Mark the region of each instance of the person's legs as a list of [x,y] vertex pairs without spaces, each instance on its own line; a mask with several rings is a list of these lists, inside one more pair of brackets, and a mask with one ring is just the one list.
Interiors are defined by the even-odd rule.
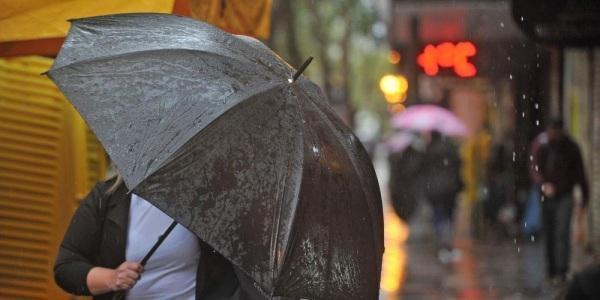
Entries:
[[543,228],[545,236],[545,251],[547,267],[547,274],[548,278],[553,278],[557,273],[555,263],[554,254],[555,236],[555,222],[556,204],[555,202],[559,199],[546,199],[542,204],[542,210]]
[[443,208],[438,205],[432,205],[433,215],[433,224],[435,232],[436,237],[438,244],[442,244],[441,239],[442,241],[441,235],[442,237],[444,224]]
[[557,205],[555,219],[555,229],[554,248],[556,275],[564,279],[568,271],[570,255],[570,230],[573,201],[570,195],[559,197]]

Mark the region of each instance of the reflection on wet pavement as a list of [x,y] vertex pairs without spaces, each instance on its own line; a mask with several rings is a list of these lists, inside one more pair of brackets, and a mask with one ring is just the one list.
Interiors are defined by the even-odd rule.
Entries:
[[391,208],[386,207],[384,216],[385,220],[385,225],[384,229],[385,237],[385,252],[383,257],[381,287],[382,292],[388,300],[398,296],[401,287],[405,279],[405,269],[407,258],[405,247],[404,245],[410,234],[408,226],[393,212]]
[[428,228],[428,213],[420,213],[409,227],[395,216],[390,209],[385,215],[386,251],[384,257],[380,299],[390,300],[405,299],[463,299],[467,300],[490,299],[553,299],[559,293],[559,289],[544,283],[544,257],[542,241],[499,239],[473,240],[464,231],[459,220],[455,245],[460,251],[460,257],[453,262],[443,264],[439,259],[432,233]]

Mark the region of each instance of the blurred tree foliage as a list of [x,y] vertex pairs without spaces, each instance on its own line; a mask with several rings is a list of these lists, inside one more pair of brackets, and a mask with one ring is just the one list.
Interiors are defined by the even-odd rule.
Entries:
[[388,49],[385,31],[377,37],[374,33],[377,25],[381,28],[386,28],[378,19],[375,9],[369,0],[343,0],[329,1],[307,0],[275,0],[272,17],[272,34],[269,43],[274,50],[295,67],[300,66],[307,57],[312,56],[316,58],[305,74],[322,87],[332,105],[345,121],[352,125],[353,115],[358,110],[367,110],[378,114],[383,118],[387,119],[386,103],[378,87],[378,82],[382,75],[393,71],[393,66],[387,61]]

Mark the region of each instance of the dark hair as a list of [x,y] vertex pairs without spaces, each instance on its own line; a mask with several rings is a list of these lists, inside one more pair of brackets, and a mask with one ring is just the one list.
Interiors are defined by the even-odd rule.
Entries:
[[559,130],[562,130],[564,126],[564,123],[562,119],[558,117],[551,117],[548,123],[548,128]]

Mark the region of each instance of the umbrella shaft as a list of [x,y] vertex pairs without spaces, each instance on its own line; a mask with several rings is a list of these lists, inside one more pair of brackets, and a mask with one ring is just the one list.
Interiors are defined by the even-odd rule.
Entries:
[[[142,266],[146,266],[145,265],[150,258],[166,238],[171,232],[177,224],[178,223],[174,220],[161,236],[160,235],[157,241],[150,250],[145,256],[140,263]],[[115,292],[113,299],[116,300],[121,300],[125,299],[126,291],[122,290],[121,291]]]
[[142,260],[141,262],[140,262],[142,266],[146,266],[145,265],[150,258],[162,243],[171,232],[177,224],[177,222],[173,221],[170,225],[165,231],[158,239],[157,241],[146,255]]

